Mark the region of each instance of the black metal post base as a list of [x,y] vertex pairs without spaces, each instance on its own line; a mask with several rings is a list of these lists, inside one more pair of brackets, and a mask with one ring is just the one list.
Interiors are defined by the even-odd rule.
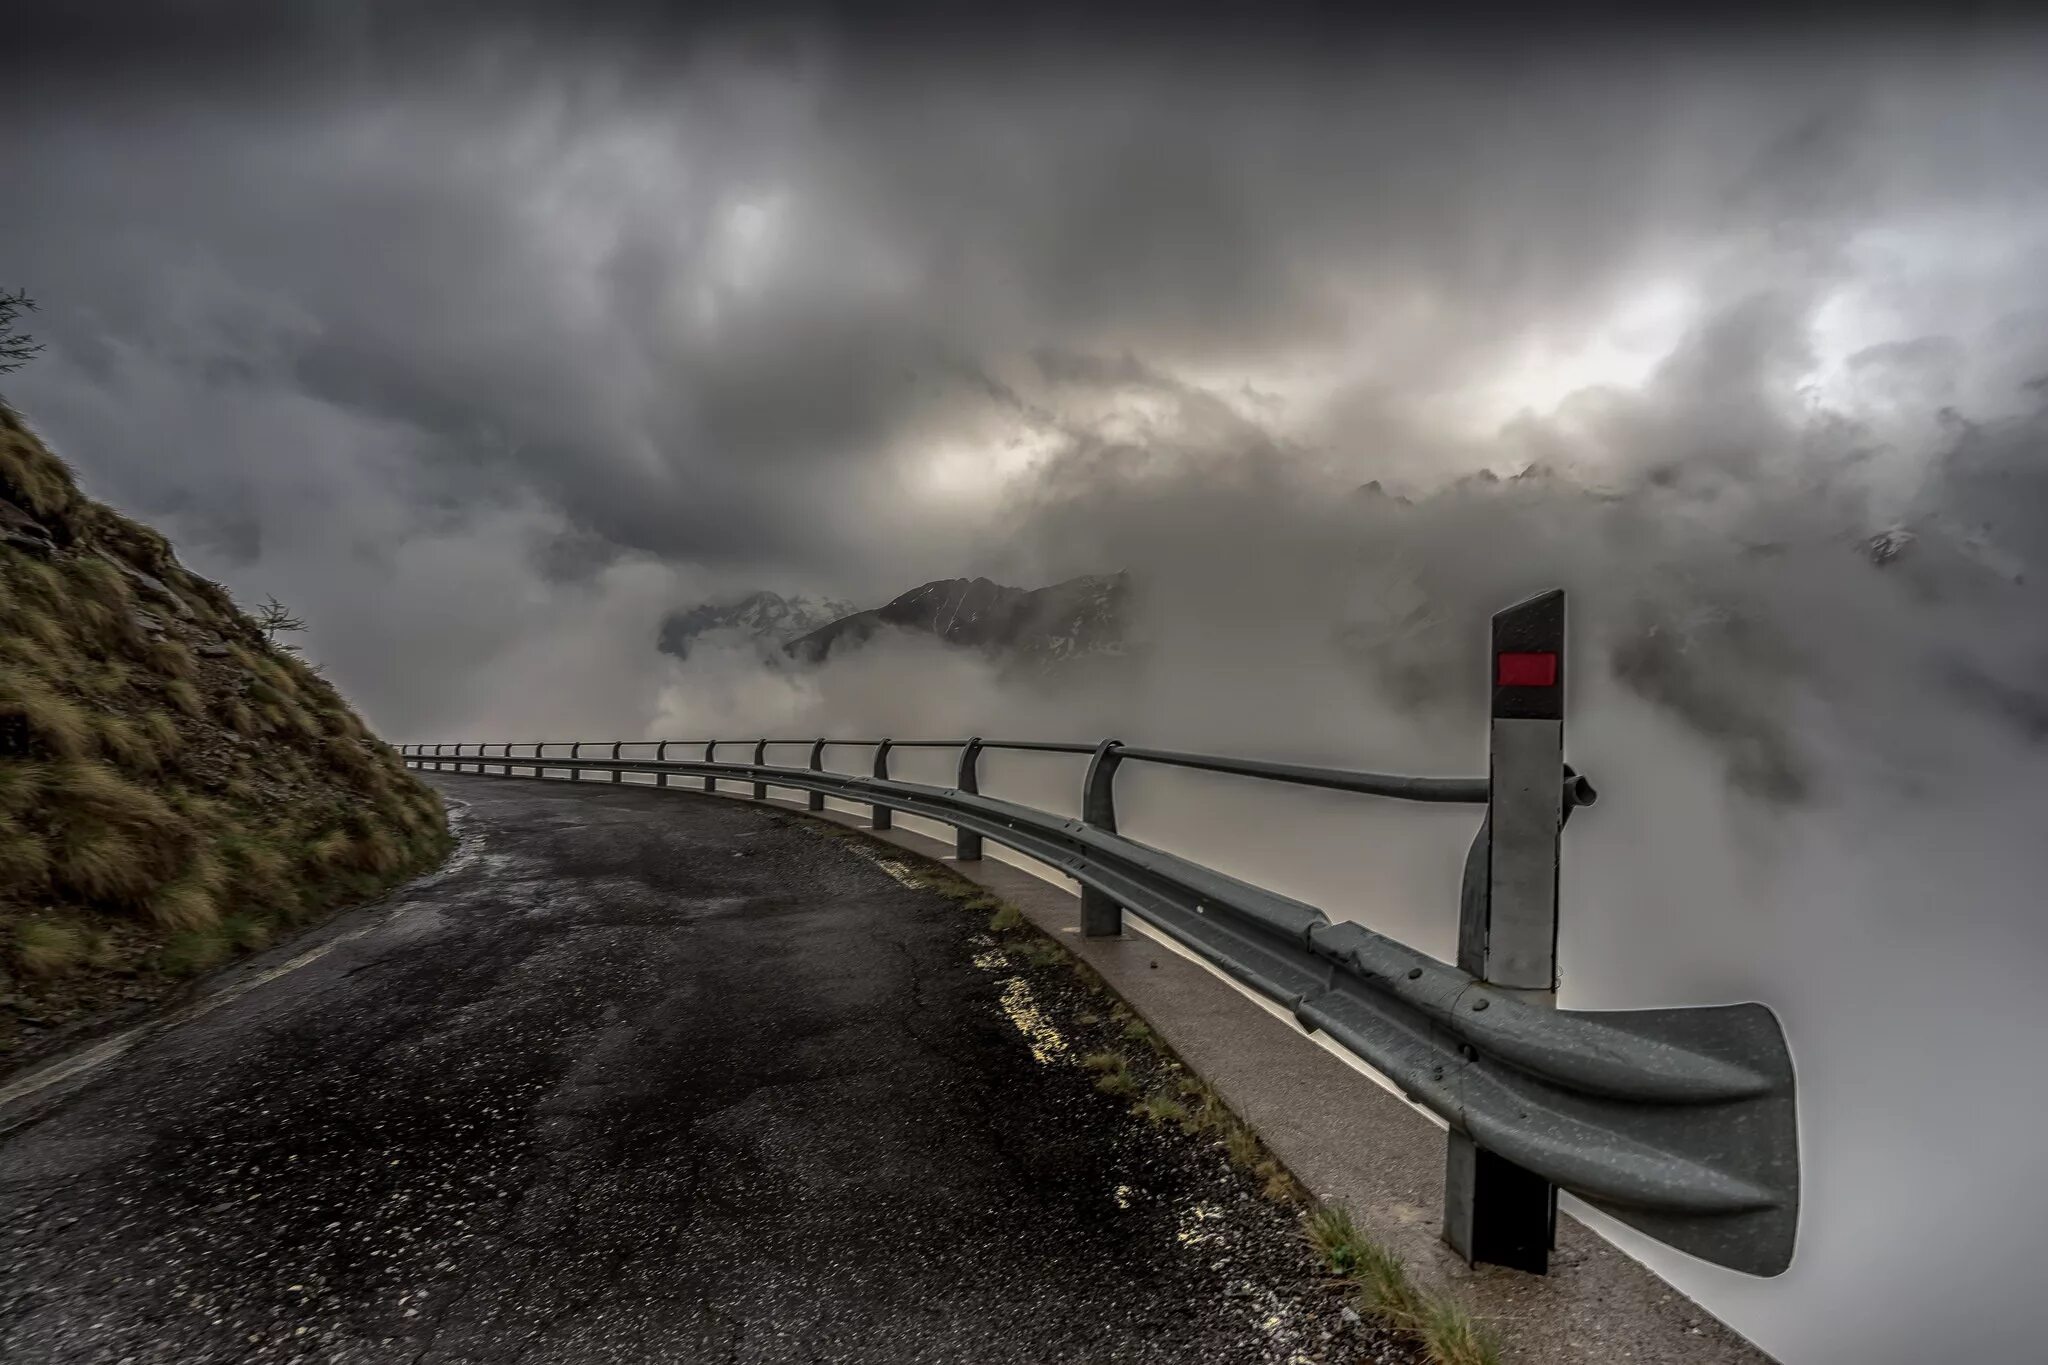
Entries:
[[1454,1130],[1449,1135],[1445,1189],[1445,1240],[1471,1264],[1493,1264],[1538,1275],[1546,1274],[1555,1236],[1556,1188],[1540,1177],[1473,1143],[1469,1137]]
[[1120,935],[1122,928],[1122,907],[1107,895],[1093,888],[1084,886],[1081,892],[1080,925],[1083,937],[1107,937]]

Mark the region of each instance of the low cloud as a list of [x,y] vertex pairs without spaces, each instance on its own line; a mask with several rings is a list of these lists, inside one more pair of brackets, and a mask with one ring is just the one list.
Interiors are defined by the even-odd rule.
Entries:
[[[217,6],[101,32],[54,9],[12,29],[0,270],[39,297],[45,354],[6,390],[98,494],[163,527],[193,565],[252,601],[274,592],[311,620],[310,652],[394,739],[980,732],[1139,740],[1418,771],[1478,772],[1484,618],[1532,590],[1573,593],[1573,755],[1607,794],[1570,832],[1564,956],[1573,1000],[1601,1007],[1755,996],[1782,1009],[1804,1068],[1811,1199],[1801,1265],[1771,1285],[1670,1266],[1676,1280],[1788,1360],[2025,1354],[2013,1314],[2048,1211],[2011,1180],[2039,1104],[2009,1082],[2038,1052],[2033,842],[2044,731],[2048,260],[2048,114],[2037,30],[1624,32],[1524,25],[1482,52],[1440,33],[1238,29],[1181,21],[1137,44],[1062,16],[1017,33],[958,19],[893,49],[879,26],[692,20],[601,1],[570,27],[543,6]],[[669,612],[762,587],[876,604],[924,580],[980,573],[1022,586],[1117,569],[1134,576],[1131,658],[1048,683],[919,638],[886,639],[819,670],[763,668],[753,648],[656,651]],[[1469,812],[1368,810],[1335,796],[1131,773],[1130,828],[1444,952]],[[990,785],[1070,808],[1073,764],[994,756]],[[899,770],[944,776],[945,756],[903,754]]]

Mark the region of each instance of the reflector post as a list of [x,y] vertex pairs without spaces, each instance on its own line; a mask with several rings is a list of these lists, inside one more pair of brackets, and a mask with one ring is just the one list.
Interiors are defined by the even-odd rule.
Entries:
[[[1488,812],[1470,856],[1461,907],[1458,964],[1473,977],[1546,1006],[1555,1005],[1559,841],[1563,820],[1563,721],[1565,597],[1554,589],[1497,613],[1492,621],[1492,683]],[[1555,1231],[1556,1191],[1549,1183],[1454,1130],[1448,1137],[1444,1237],[1470,1264],[1484,1262],[1546,1274]]]

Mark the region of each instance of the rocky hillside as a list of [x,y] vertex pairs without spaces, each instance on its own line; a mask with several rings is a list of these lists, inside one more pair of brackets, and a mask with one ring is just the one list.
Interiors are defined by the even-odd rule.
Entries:
[[771,591],[757,591],[731,603],[699,605],[686,611],[673,612],[661,622],[658,649],[677,658],[687,658],[692,645],[702,637],[720,632],[735,632],[747,640],[778,646],[857,611],[851,604],[803,595],[784,597]]
[[441,804],[358,719],[333,687],[292,653],[274,647],[219,586],[182,568],[161,535],[80,494],[70,471],[38,441],[18,415],[0,405],[0,1068],[49,1048],[58,1038],[171,995],[183,980],[342,906],[368,898],[440,860],[450,844]]
[[950,644],[977,647],[1015,659],[1054,662],[1089,654],[1113,651],[1120,645],[1129,584],[1128,574],[1086,575],[1034,590],[1005,586],[985,578],[938,580],[910,590],[882,607],[849,615],[789,642],[786,650],[798,660],[812,664],[859,645],[887,628],[930,634]]

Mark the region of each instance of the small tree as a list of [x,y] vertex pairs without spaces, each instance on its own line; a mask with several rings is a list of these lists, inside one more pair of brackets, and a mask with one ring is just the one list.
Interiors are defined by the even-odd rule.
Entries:
[[295,654],[301,651],[297,643],[280,642],[278,638],[281,634],[301,632],[305,629],[305,621],[292,613],[272,595],[254,612],[254,620],[264,632],[267,642],[276,648]]
[[0,375],[19,369],[42,350],[43,346],[26,333],[18,330],[17,321],[21,313],[38,311],[35,302],[22,290],[0,290]]

